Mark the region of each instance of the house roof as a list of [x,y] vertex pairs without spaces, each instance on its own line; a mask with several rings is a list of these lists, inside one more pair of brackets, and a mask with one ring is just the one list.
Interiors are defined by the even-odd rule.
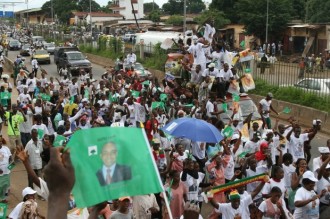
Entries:
[[[97,12],[91,12],[91,15],[93,17],[123,17],[123,15],[116,13],[117,14],[113,13]],[[88,16],[90,13],[88,12],[73,12],[74,15],[80,17]]]
[[26,13],[37,12],[42,11],[42,8],[32,8],[30,9],[26,9],[14,12],[18,14],[22,13]]

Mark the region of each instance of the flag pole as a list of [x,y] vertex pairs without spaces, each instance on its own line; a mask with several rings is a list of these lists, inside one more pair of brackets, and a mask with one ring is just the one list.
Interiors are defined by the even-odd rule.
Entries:
[[170,207],[167,197],[165,190],[164,192],[164,187],[162,183],[158,169],[152,154],[151,147],[148,139],[144,128],[142,128],[142,132],[148,147],[149,152],[153,165],[157,174],[158,182],[162,185],[163,189],[162,194],[163,194],[163,198],[165,201],[165,203],[168,213],[170,219],[174,219],[173,218]]

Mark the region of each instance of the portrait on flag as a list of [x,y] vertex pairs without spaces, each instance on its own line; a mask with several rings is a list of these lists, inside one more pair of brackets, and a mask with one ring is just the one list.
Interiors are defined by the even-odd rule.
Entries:
[[94,205],[104,201],[116,199],[123,196],[131,196],[148,194],[161,192],[163,188],[152,155],[149,143],[143,129],[135,128],[113,127],[103,127],[76,131],[72,136],[66,146],[70,149],[70,155],[75,172],[75,183],[73,191],[77,207],[81,208]]
[[109,184],[131,179],[131,169],[129,166],[116,163],[116,159],[118,151],[117,148],[116,143],[112,142],[109,142],[104,145],[100,156],[102,160],[103,163],[102,168],[99,169],[96,174],[98,178],[100,185],[103,186],[109,185]]

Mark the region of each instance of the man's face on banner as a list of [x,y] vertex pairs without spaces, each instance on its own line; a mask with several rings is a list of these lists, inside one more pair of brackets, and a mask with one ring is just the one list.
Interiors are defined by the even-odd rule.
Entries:
[[105,144],[102,150],[101,157],[102,160],[104,165],[107,167],[109,167],[113,165],[116,161],[117,154],[117,150],[116,146],[112,143],[109,143]]

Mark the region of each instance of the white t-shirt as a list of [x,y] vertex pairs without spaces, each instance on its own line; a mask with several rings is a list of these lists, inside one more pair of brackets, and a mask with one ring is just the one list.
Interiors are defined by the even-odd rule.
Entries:
[[69,94],[71,97],[77,95],[78,94],[77,90],[78,88],[78,84],[71,84],[68,86],[69,92]]
[[0,149],[0,168],[3,172],[0,176],[4,175],[5,174],[9,174],[10,172],[9,168],[8,170],[9,160],[10,156],[12,155],[10,149],[6,146],[2,145],[2,147]]
[[320,170],[320,168],[323,163],[321,159],[321,156],[314,158],[313,161],[313,171],[315,175],[316,173],[316,172],[319,168]]
[[207,70],[206,68],[202,74],[203,77],[210,76],[212,76],[217,77],[219,74],[219,70],[215,68],[214,69],[213,71],[210,71],[208,67]]
[[29,77],[26,82],[26,83],[28,86],[28,92],[34,92],[34,90],[36,86],[36,78],[30,79]]
[[[267,205],[266,201],[267,200],[263,201],[260,205],[258,209],[263,213],[267,212]],[[282,201],[282,207],[285,213],[286,212],[288,211],[286,207],[285,201],[282,198],[281,203]],[[263,216],[262,219],[279,219],[281,218],[276,215],[275,218],[271,217],[269,217]],[[271,202],[272,205],[276,213],[278,210],[277,204],[274,204]]]
[[26,93],[28,94],[20,93],[17,99],[18,101],[19,102],[25,105],[29,103],[31,100],[32,102],[32,99],[30,95],[31,94]]
[[281,179],[280,182],[277,182],[275,181],[271,178],[268,183],[265,184],[262,190],[262,194],[266,195],[270,194],[271,190],[273,187],[277,187],[281,189],[282,193],[281,199],[282,198],[284,199],[286,191],[285,182],[284,184],[284,179]]
[[194,57],[194,64],[198,64],[205,65],[206,63],[206,57],[204,53],[203,46],[203,44],[201,43],[196,43],[198,44],[193,44],[189,47],[188,52],[192,54]]
[[[270,100],[267,101],[266,99],[262,99],[262,101],[261,99],[259,103],[262,107],[262,111],[270,111],[270,106],[272,101]],[[270,117],[269,116],[269,113],[263,113],[263,117],[266,118]]]
[[246,142],[244,146],[244,150],[245,152],[250,151],[249,153],[252,153],[250,154],[254,153],[259,150],[260,141],[256,142],[250,140]]
[[251,195],[247,197],[240,200],[240,204],[238,208],[239,209],[236,209],[232,208],[231,203],[219,203],[219,208],[217,209],[221,214],[222,212],[222,219],[234,219],[235,216],[241,216],[242,219],[246,219],[251,217],[250,216],[248,209],[248,206],[253,203],[253,201]]
[[316,188],[317,188],[316,190],[318,194],[321,194],[322,190],[326,189],[327,191],[325,195],[320,198],[320,203],[321,201],[324,205],[325,204],[329,205],[330,201],[330,191],[329,193],[328,189],[330,186],[330,180],[329,178],[327,179],[323,177],[316,183]]
[[203,37],[211,44],[213,39],[214,34],[216,33],[215,28],[208,24],[205,24],[204,35]]
[[291,188],[291,182],[292,174],[295,172],[296,168],[291,164],[288,166],[287,166],[283,164],[282,167],[282,168],[284,172],[284,184],[286,188]]
[[48,130],[46,125],[42,123],[43,124],[38,125],[36,124],[31,127],[31,130],[36,129],[38,132],[38,139],[41,140],[43,139],[44,135],[49,134]]
[[294,162],[297,161],[298,158],[304,158],[304,142],[308,140],[309,140],[308,135],[308,133],[306,133],[300,134],[298,138],[294,136],[294,133],[292,133],[290,137],[290,142],[289,140],[288,145],[289,153],[291,153],[293,157],[293,160]]
[[211,55],[211,57],[212,57],[215,64],[215,68],[219,70],[223,69],[223,65],[222,63],[224,60],[223,55],[225,54],[222,52],[218,52],[214,51]]
[[[319,199],[316,199],[315,202],[315,207],[313,207],[313,202],[310,202],[306,205],[302,207],[296,207],[294,213],[294,218],[297,219],[318,219],[319,217]],[[316,195],[315,191],[314,190],[310,191],[307,190],[303,187],[302,187],[297,190],[294,200],[294,202],[299,201],[307,200],[312,198],[312,197]]]
[[230,79],[234,77],[232,72],[229,68],[226,73],[224,70],[225,69],[221,69],[218,76],[217,77],[221,78],[221,80],[228,82]]
[[[260,183],[261,182],[254,182],[247,184],[246,189],[247,192],[250,193],[254,191]],[[250,169],[246,169],[246,177],[250,177],[263,173],[258,171],[258,168],[256,168],[256,171],[254,171]],[[262,193],[260,191],[257,196],[253,199],[255,200],[258,199],[262,197]]]
[[214,117],[214,115],[210,114],[214,112],[214,107],[213,103],[209,100],[208,102],[207,100],[206,107],[206,111],[207,111],[206,115],[209,117]]

